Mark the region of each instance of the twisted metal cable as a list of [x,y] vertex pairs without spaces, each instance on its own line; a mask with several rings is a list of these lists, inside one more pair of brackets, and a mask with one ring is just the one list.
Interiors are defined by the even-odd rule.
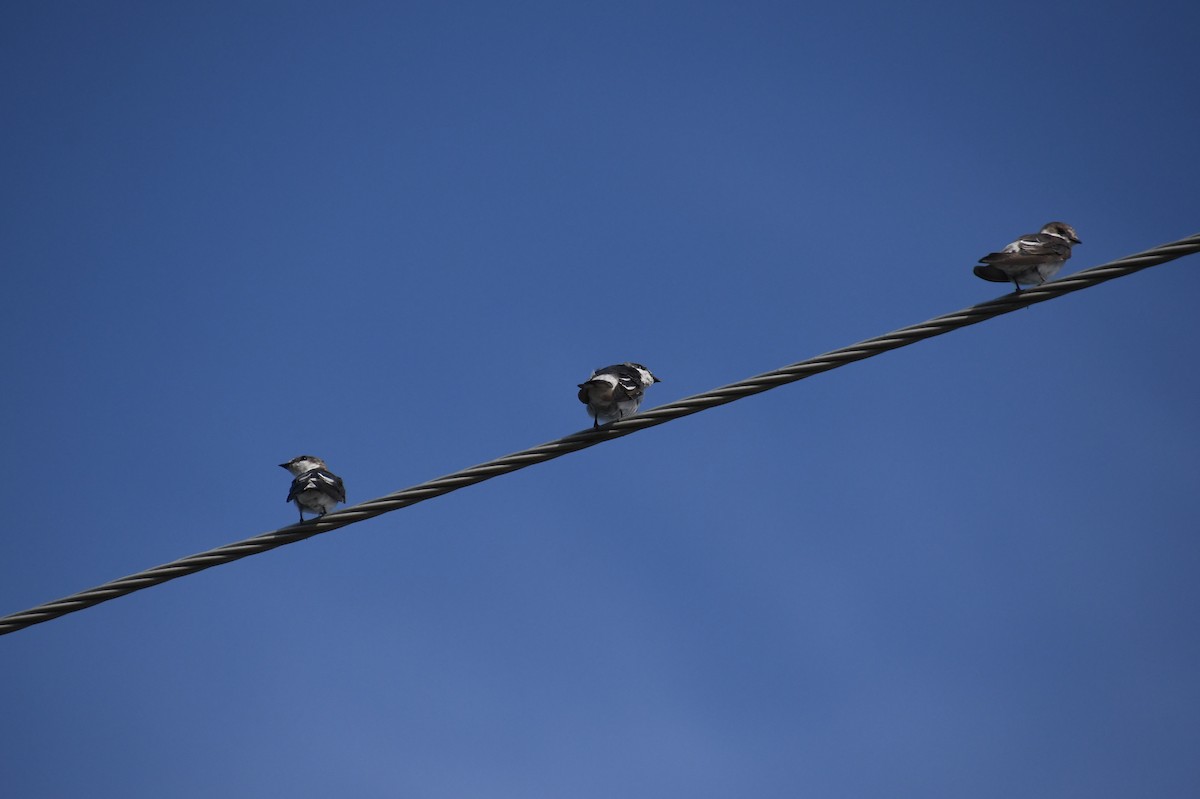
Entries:
[[1070,276],[916,324],[753,377],[641,412],[630,418],[595,429],[588,429],[320,517],[170,562],[0,619],[0,636],[152,586],[321,534],[611,440],[768,390],[1098,284],[1200,251],[1200,233],[1076,273]]

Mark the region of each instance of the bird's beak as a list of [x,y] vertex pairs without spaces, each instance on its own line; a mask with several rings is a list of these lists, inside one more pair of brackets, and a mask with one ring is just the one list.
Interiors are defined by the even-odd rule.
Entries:
[[652,379],[654,383],[662,382],[661,379],[656,376],[652,374],[651,375]]
[[283,463],[278,465],[282,468],[288,469],[289,468],[289,464],[287,463]]
[[1081,240],[1076,237],[1072,236],[1074,237],[1071,237],[1070,241],[1075,244],[1082,244]]

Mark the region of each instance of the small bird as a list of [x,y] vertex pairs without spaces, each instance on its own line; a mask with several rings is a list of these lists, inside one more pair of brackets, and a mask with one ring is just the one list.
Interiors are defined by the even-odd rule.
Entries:
[[325,462],[320,458],[309,455],[302,455],[280,465],[294,476],[286,502],[294,501],[299,509],[301,522],[305,521],[304,516],[305,511],[313,513],[320,517],[332,510],[337,503],[346,501],[345,491],[342,479],[329,471]]
[[1045,225],[1039,233],[1024,235],[1006,246],[1002,251],[989,254],[979,259],[982,263],[974,267],[975,276],[994,282],[1012,282],[1020,294],[1021,285],[1040,285],[1055,275],[1071,255],[1072,244],[1081,244],[1074,229],[1064,222],[1052,222]]
[[660,380],[645,367],[639,364],[629,362],[597,369],[586,382],[579,384],[578,399],[588,406],[587,411],[594,420],[594,428],[601,424],[622,419],[637,412],[646,388]]

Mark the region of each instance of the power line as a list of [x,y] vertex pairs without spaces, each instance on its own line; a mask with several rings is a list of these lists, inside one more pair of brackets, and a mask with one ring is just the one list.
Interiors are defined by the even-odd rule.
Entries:
[[596,429],[588,429],[299,524],[295,524],[143,571],[30,609],[0,617],[0,636],[161,583],[305,539],[358,522],[651,427],[759,393],[1042,302],[1200,251],[1200,233],[1189,237],[1088,269],[1052,282],[947,314],[811,358],[785,367],[641,412],[634,416]]

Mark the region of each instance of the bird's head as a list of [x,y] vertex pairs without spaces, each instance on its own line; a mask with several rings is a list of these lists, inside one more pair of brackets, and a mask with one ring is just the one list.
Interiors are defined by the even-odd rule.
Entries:
[[1047,234],[1054,235],[1065,239],[1072,244],[1080,244],[1081,242],[1072,226],[1063,222],[1052,222],[1047,224],[1042,228],[1041,232]]
[[310,455],[302,455],[294,458],[287,462],[279,465],[286,469],[295,476],[298,476],[313,469],[326,469],[327,467],[324,461],[317,457]]
[[637,371],[641,382],[644,387],[648,387],[654,383],[661,382],[661,380],[650,372],[646,367],[640,364],[630,362],[625,365]]

